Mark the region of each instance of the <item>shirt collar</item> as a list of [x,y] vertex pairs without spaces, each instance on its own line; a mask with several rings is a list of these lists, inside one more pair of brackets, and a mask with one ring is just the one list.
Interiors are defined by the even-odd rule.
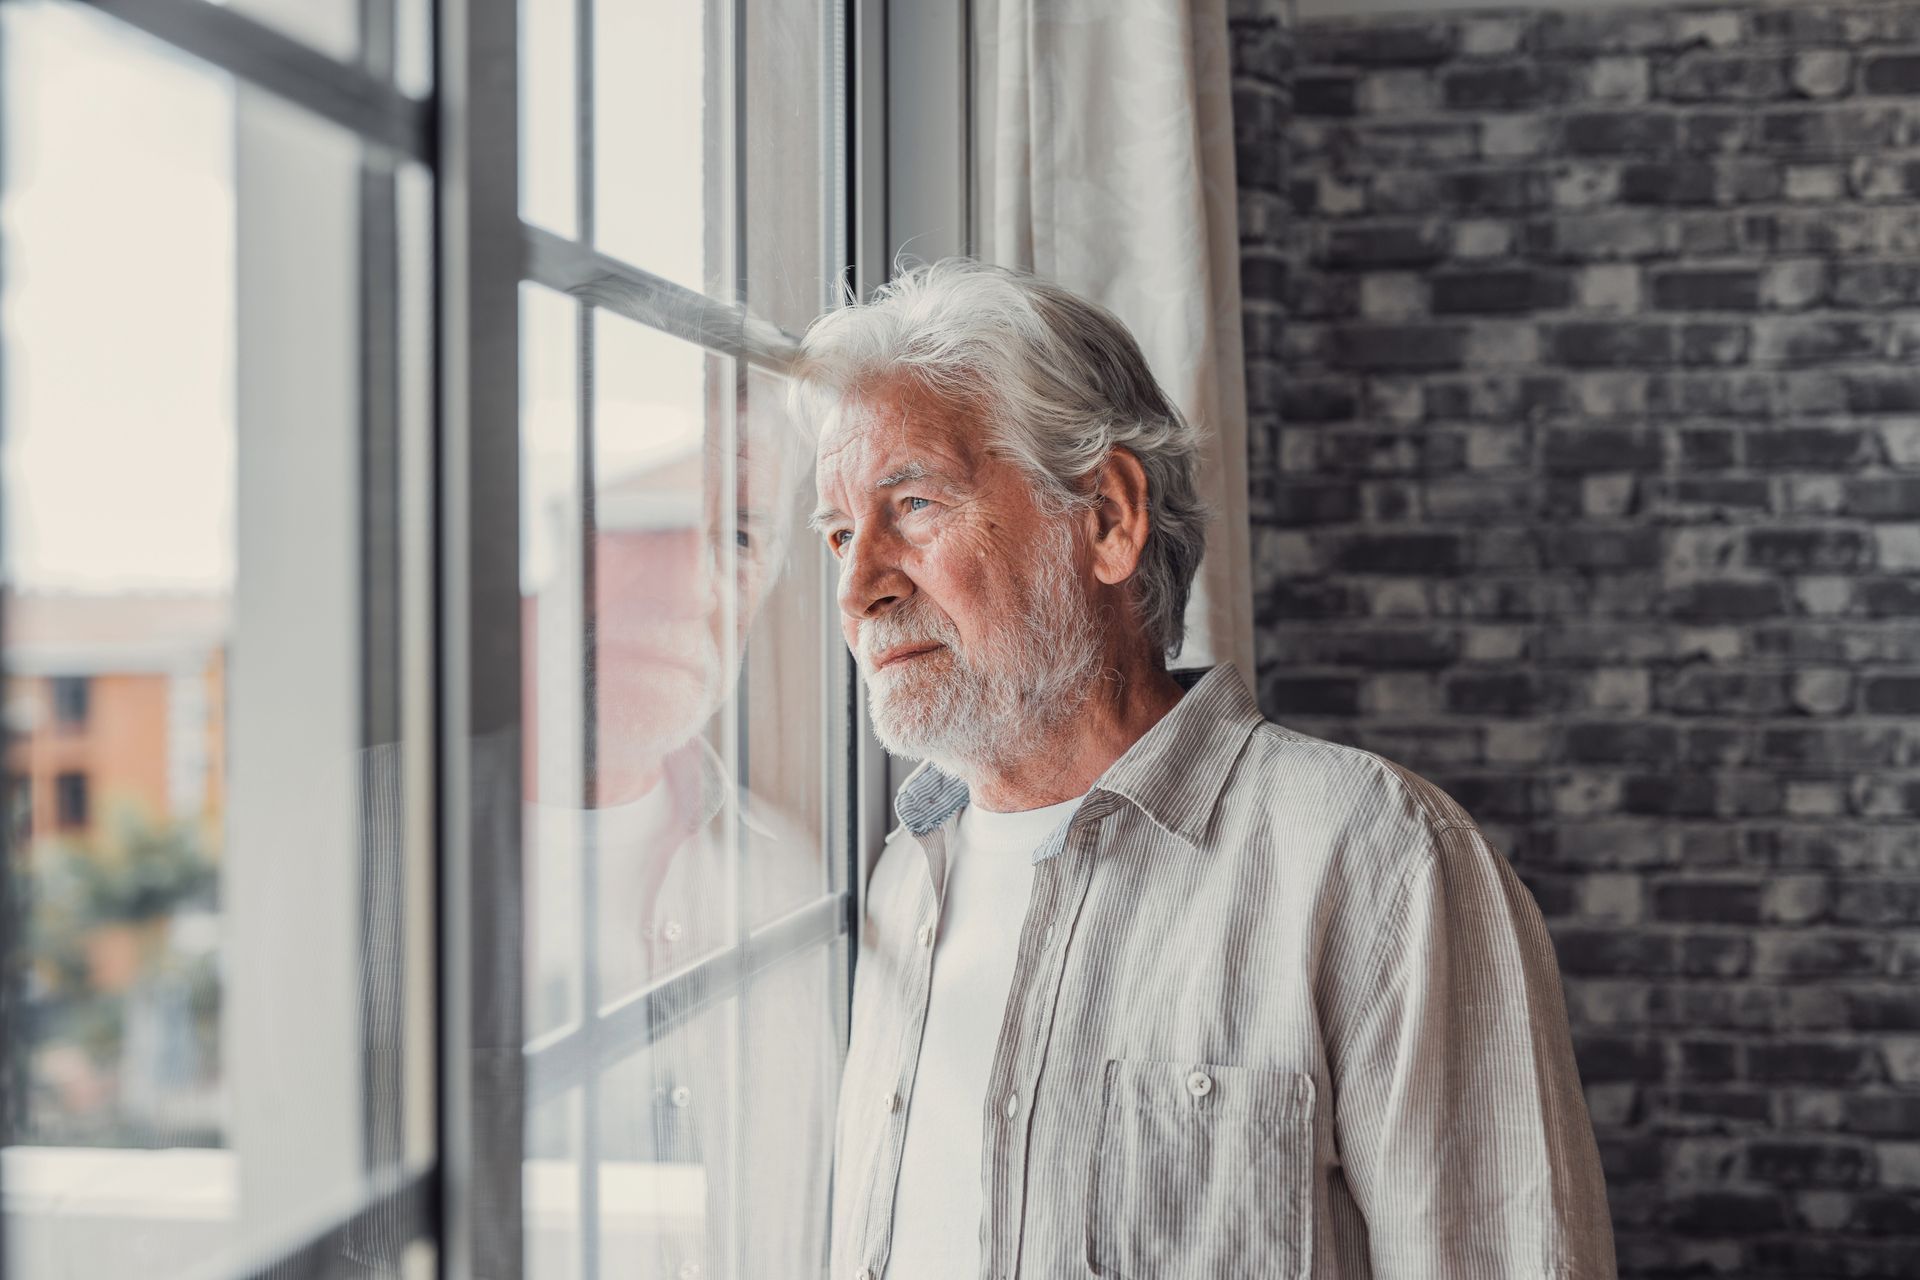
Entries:
[[[1234,761],[1262,718],[1256,701],[1233,665],[1224,663],[1210,668],[1177,670],[1169,673],[1188,691],[1172,709],[1105,771],[1088,793],[1089,800],[1103,791],[1130,801],[1163,829],[1198,848]],[[959,779],[927,761],[907,778],[894,804],[899,821],[916,837],[926,836],[960,812],[969,801],[968,787]],[[1043,862],[1060,851],[1074,817],[1089,807],[1085,802],[1034,852],[1033,863]]]

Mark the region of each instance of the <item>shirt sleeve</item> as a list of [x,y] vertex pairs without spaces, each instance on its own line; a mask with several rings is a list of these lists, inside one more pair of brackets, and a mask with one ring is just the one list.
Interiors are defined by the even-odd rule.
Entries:
[[1614,1252],[1602,1171],[1574,1060],[1556,961],[1537,909],[1509,865],[1472,824],[1441,824],[1409,868],[1385,910],[1371,962],[1376,985],[1333,1055],[1335,1137],[1349,1188],[1365,1222],[1375,1277],[1548,1277],[1584,1280],[1615,1277]]

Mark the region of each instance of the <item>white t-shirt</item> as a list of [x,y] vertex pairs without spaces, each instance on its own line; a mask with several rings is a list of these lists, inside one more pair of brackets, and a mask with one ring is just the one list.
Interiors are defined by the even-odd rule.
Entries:
[[1020,931],[1027,911],[1033,876],[1032,855],[1078,806],[1082,797],[1044,808],[999,814],[969,804],[962,812],[948,844],[947,877],[933,960],[930,1000],[913,1097],[909,1101],[887,1277],[903,1280],[978,1280],[982,1150],[988,1080],[1013,975]]

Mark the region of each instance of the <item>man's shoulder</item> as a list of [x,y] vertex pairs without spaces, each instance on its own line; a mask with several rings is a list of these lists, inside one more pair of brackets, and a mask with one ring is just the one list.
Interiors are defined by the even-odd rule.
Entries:
[[1439,785],[1401,765],[1369,750],[1320,738],[1269,720],[1262,720],[1249,736],[1248,745],[1223,794],[1222,804],[1239,809],[1244,815],[1260,814],[1291,831],[1323,830],[1329,837],[1350,837],[1361,830],[1371,832],[1374,839],[1431,847],[1436,836],[1450,828],[1475,826],[1470,813]]

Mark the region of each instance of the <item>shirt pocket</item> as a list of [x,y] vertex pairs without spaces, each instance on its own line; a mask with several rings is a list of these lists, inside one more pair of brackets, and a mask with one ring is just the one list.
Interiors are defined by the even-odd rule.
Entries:
[[1307,1276],[1311,1265],[1314,1083],[1305,1073],[1205,1063],[1112,1059],[1105,1062],[1101,1114],[1092,1160],[1086,1243],[1088,1264],[1096,1275],[1124,1280],[1229,1276],[1260,1280],[1290,1280]]

